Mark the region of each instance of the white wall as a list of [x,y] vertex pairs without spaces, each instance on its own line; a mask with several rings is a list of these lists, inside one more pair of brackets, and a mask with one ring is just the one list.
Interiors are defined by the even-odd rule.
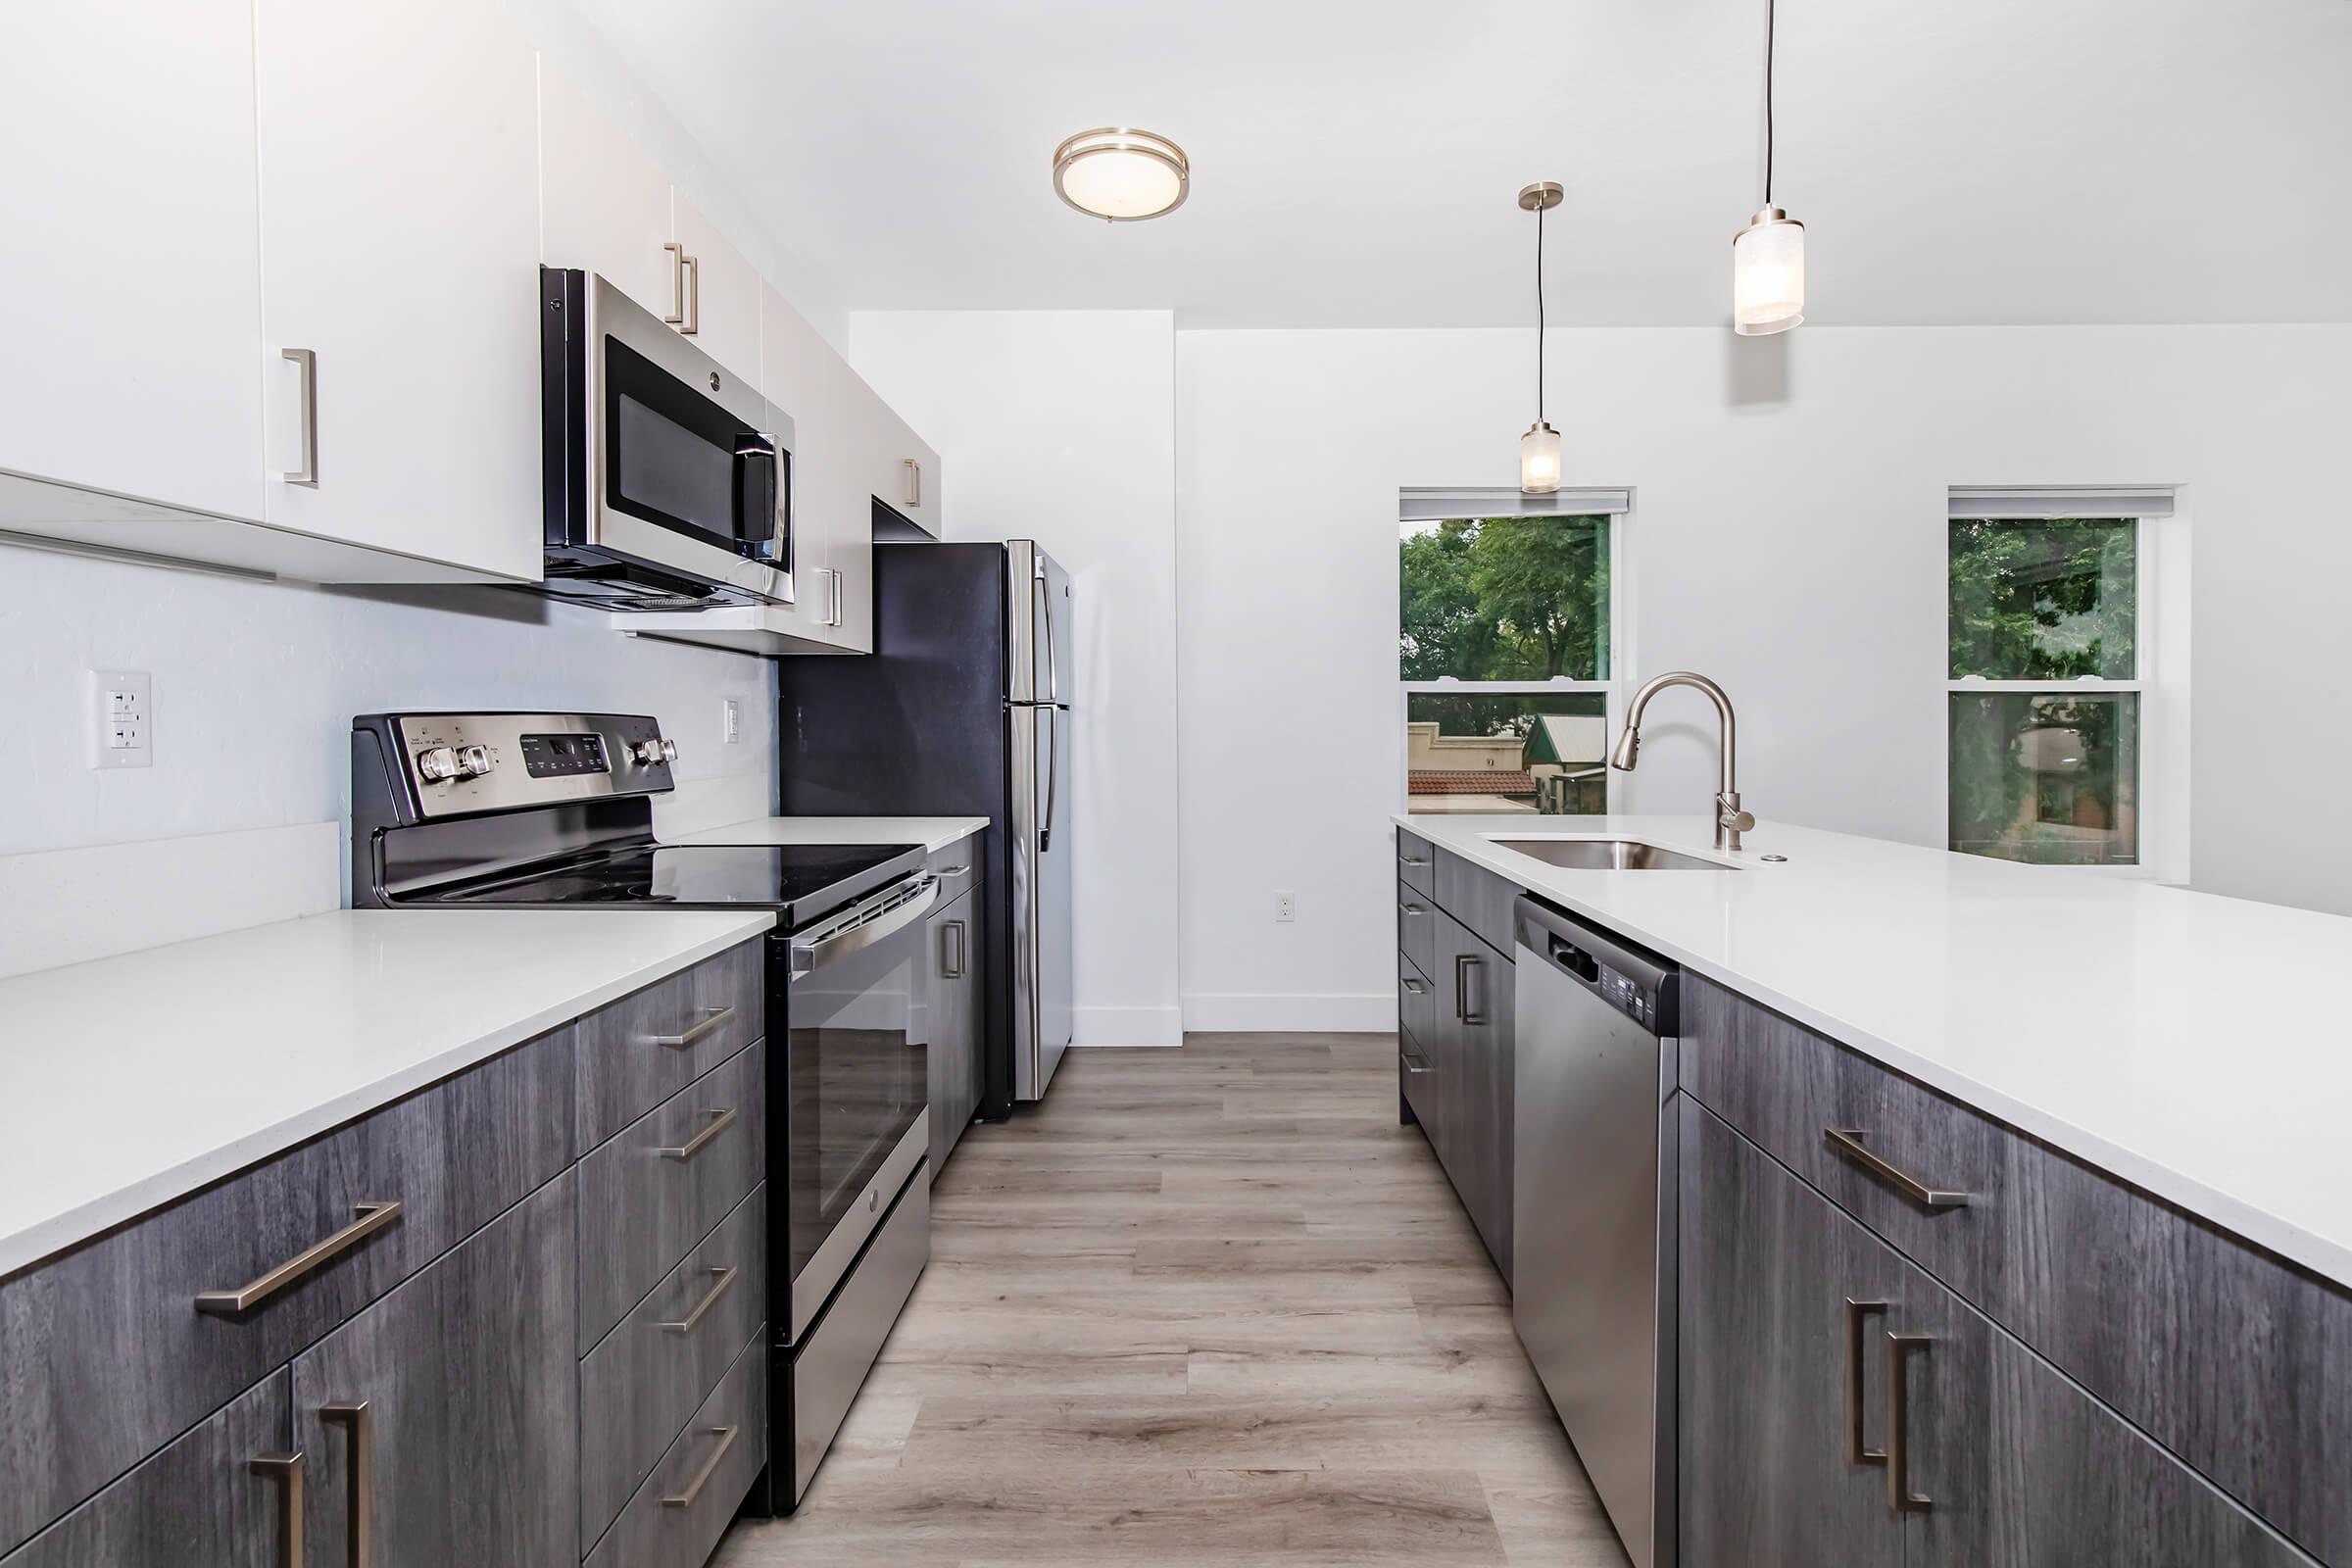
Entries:
[[1177,646],[1173,475],[1175,455],[1173,317],[1165,312],[1123,313],[852,313],[849,330],[851,364],[941,453],[952,538],[1035,538],[1071,572],[1076,607],[1075,860],[1077,1042],[1084,1045],[1169,1044],[1178,1040],[1178,749],[1174,651]]
[[[0,546],[0,724],[12,760],[0,771],[0,855],[335,820],[348,827],[350,719],[357,713],[395,708],[540,708],[654,713],[679,744],[681,793],[718,791],[761,810],[772,798],[774,702],[767,661],[625,636],[608,628],[609,616],[497,589],[356,591],[263,583]],[[144,669],[154,675],[153,766],[101,772],[87,767],[86,674],[93,668]],[[721,743],[721,698],[738,698],[744,724],[739,745]],[[37,918],[36,910],[0,909],[8,923]]]
[[[2343,584],[2352,578],[2352,326],[2270,328],[1808,329],[1785,338],[1743,341],[1716,329],[1555,333],[1547,416],[1564,433],[1567,483],[1633,486],[1624,676],[1690,666],[1720,678],[1739,705],[1745,803],[1761,816],[1933,845],[1944,822],[1944,489],[1955,483],[2179,483],[2192,542],[2195,886],[2352,913],[2352,828],[2329,803],[2352,768],[2352,734],[2332,712],[2344,685]],[[1183,815],[1183,980],[1188,1027],[1384,1027],[1394,1011],[1388,833],[1402,760],[1396,692],[1396,493],[1401,485],[1513,485],[1517,435],[1531,417],[1531,333],[1516,331],[1214,331],[1178,334],[1178,548],[1185,634],[1178,648]],[[1622,809],[1698,811],[1713,789],[1713,722],[1705,705],[1673,693],[1652,711],[1640,772],[1620,777]],[[1297,924],[1273,923],[1275,890],[1298,893]]]

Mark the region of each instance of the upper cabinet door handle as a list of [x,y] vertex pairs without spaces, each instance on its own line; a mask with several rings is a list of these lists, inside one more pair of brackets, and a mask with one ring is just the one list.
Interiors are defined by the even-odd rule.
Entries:
[[906,459],[904,463],[906,482],[905,492],[906,505],[910,508],[918,508],[922,503],[922,473],[920,462],[914,459]]
[[686,319],[679,329],[682,335],[692,336],[699,332],[699,257],[685,254],[682,258],[686,273]]
[[1934,1188],[1897,1167],[1862,1143],[1863,1133],[1857,1129],[1825,1128],[1825,1140],[1837,1153],[1884,1180],[1912,1200],[1931,1210],[1967,1206],[1971,1200],[1970,1195],[1964,1192]]
[[281,357],[297,366],[301,386],[299,405],[300,430],[300,465],[296,469],[281,472],[280,479],[287,484],[316,488],[318,482],[318,388],[315,351],[305,348],[281,349]]
[[672,257],[672,308],[662,318],[666,325],[682,326],[686,320],[685,254],[681,243],[664,243],[663,249]]
[[706,1017],[677,1035],[650,1035],[649,1042],[655,1045],[676,1049],[690,1048],[724,1025],[736,1015],[734,1006],[705,1008]]
[[354,1221],[240,1288],[200,1293],[194,1299],[195,1310],[212,1315],[234,1315],[246,1311],[395,1221],[403,1210],[400,1201],[362,1202],[356,1206]]

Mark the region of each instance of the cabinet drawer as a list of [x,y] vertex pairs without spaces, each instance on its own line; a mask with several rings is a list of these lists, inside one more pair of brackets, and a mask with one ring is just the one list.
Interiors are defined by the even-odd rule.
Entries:
[[1397,915],[1397,946],[1400,954],[1426,976],[1434,972],[1437,923],[1434,905],[1428,896],[1400,882],[1396,888]]
[[[549,1034],[241,1173],[0,1284],[0,1391],[40,1391],[37,1398],[9,1395],[0,1439],[0,1552],[13,1546],[204,1418],[560,1172],[571,1159],[572,1037],[568,1028]],[[360,1204],[399,1203],[398,1215],[237,1313],[198,1311],[199,1294],[239,1290],[353,1226]]]
[[281,1370],[92,1497],[13,1554],[0,1558],[7,1568],[88,1568],[95,1564],[201,1564],[208,1568],[278,1568],[277,1542],[283,1511],[295,1502],[286,1476],[256,1473],[253,1461],[288,1448],[289,1378]]
[[1515,959],[1514,907],[1521,891],[1517,885],[1444,850],[1434,851],[1437,859],[1435,896],[1438,906],[1507,960]]
[[1423,897],[1434,897],[1437,891],[1435,877],[1436,852],[1428,842],[1400,828],[1396,834],[1397,879]]
[[739,946],[582,1018],[575,1026],[578,1038],[579,1151],[592,1151],[633,1119],[764,1035],[763,938]]
[[716,1389],[704,1401],[587,1558],[587,1568],[703,1568],[766,1459],[768,1357],[763,1324],[740,1349]]
[[580,1541],[592,1544],[603,1534],[725,1372],[755,1326],[764,1320],[766,1234],[763,1184],[687,1256],[586,1358],[580,1367],[581,1434]]
[[1399,1033],[1399,1067],[1401,1094],[1433,1150],[1443,1161],[1444,1152],[1440,1145],[1446,1125],[1442,1096],[1442,1080],[1438,1063],[1430,1054],[1429,1038],[1406,1030]]
[[[2323,1560],[2352,1561],[2352,1491],[2337,1481],[2352,1470],[2352,1296],[1700,977],[1686,974],[1681,1065],[1685,1090],[2182,1459]],[[1847,1132],[1897,1173],[1967,1197],[1965,1205],[1929,1207],[1830,1141],[1831,1130]]]
[[581,1211],[596,1222],[583,1228],[579,1256],[579,1346],[582,1351],[599,1341],[715,1227],[762,1178],[765,1146],[763,1046],[754,1044],[625,1128],[580,1163]]
[[1409,958],[1400,954],[1397,962],[1397,996],[1400,1032],[1421,1040],[1433,1038],[1436,1019],[1436,988],[1427,975],[1415,967]]

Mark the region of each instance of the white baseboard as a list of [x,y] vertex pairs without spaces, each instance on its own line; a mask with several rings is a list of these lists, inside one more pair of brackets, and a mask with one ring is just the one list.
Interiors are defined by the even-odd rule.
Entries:
[[338,821],[104,845],[0,857],[0,977],[66,965],[335,909],[342,905],[343,828]]
[[1074,1045],[1081,1047],[1171,1047],[1181,1045],[1183,1031],[1181,1010],[1172,1006],[1097,1006],[1081,1005],[1074,1008]]
[[1184,1029],[1195,1032],[1390,1033],[1396,1029],[1396,1005],[1393,993],[1367,994],[1189,994],[1183,998]]

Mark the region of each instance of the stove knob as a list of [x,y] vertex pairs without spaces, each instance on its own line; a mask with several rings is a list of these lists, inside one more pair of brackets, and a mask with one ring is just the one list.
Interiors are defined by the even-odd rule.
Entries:
[[675,760],[678,752],[675,743],[664,738],[631,743],[628,749],[629,757],[637,763],[648,766]]
[[416,757],[416,770],[420,778],[428,782],[438,782],[455,778],[461,769],[457,749],[446,746],[436,746],[420,752]]
[[467,745],[456,748],[457,776],[461,778],[472,778],[482,776],[492,769],[494,762],[485,747],[480,745]]

